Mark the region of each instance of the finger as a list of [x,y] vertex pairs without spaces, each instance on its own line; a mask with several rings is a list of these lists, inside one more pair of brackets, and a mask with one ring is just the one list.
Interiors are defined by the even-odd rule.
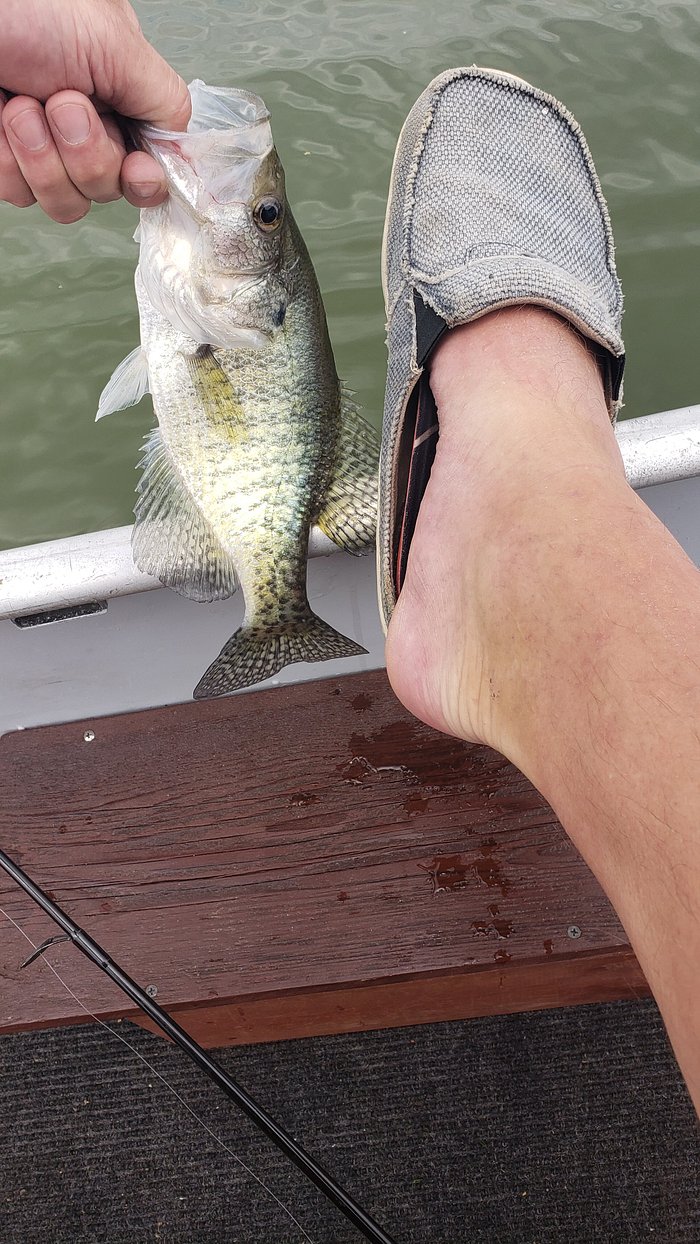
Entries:
[[70,181],[85,198],[101,203],[113,201],[121,196],[120,171],[125,152],[124,145],[118,146],[108,134],[104,121],[89,100],[78,91],[66,90],[51,96],[45,104],[45,115],[57,150]]
[[144,152],[136,151],[127,155],[123,163],[121,173],[121,181],[123,196],[133,205],[141,208],[158,206],[167,196],[167,185],[163,169],[153,157]]
[[4,95],[0,92],[0,200],[5,201],[17,207],[27,207],[36,202],[35,197],[21,173],[16,160],[2,128],[2,114],[6,100]]
[[21,173],[41,207],[50,217],[60,223],[72,223],[82,218],[90,208],[90,202],[71,182],[53,140],[41,103],[27,96],[16,96],[4,106],[2,123],[5,135],[19,167]]
[[97,95],[121,114],[130,118],[147,121],[154,126],[168,130],[185,130],[191,114],[191,102],[187,86],[176,72],[147,41],[136,26],[132,31],[130,46],[122,48],[122,54],[117,57],[112,52],[107,61],[111,71],[109,79],[98,75],[95,79],[95,90]]

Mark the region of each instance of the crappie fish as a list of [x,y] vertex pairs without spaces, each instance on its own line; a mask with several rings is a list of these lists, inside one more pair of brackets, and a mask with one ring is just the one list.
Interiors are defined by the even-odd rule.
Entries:
[[366,650],[312,613],[305,588],[309,533],[314,523],[341,548],[360,553],[375,540],[378,439],[343,391],[337,376],[320,292],[312,264],[285,196],[284,174],[272,141],[268,113],[261,99],[242,91],[218,89],[192,83],[193,116],[187,135],[142,130],[142,143],[165,167],[171,196],[162,207],[142,211],[136,285],[142,344],[118,368],[102,394],[97,418],[137,401],[150,390],[159,426],[145,440],[132,543],[135,564],[173,590],[198,601],[224,599],[240,585],[245,597],[245,620],[204,674],[194,692],[195,698],[221,695],[268,678],[289,663],[356,655]]

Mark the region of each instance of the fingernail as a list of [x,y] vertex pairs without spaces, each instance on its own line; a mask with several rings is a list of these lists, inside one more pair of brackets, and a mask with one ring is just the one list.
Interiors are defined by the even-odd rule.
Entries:
[[140,198],[147,199],[152,197],[164,189],[161,182],[154,181],[152,182],[129,183],[129,188],[134,195]]
[[91,119],[86,109],[80,104],[70,103],[59,106],[51,114],[51,119],[62,138],[71,145],[79,145],[85,142],[90,135],[91,127]]
[[9,121],[12,131],[21,144],[31,151],[40,151],[46,144],[48,135],[43,116],[34,109],[28,108]]

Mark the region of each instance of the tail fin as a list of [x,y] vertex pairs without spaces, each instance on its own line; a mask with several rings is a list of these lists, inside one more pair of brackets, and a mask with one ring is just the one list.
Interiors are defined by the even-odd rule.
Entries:
[[226,643],[219,656],[208,668],[193,693],[195,699],[220,696],[257,683],[272,676],[285,666],[297,662],[314,662],[364,654],[367,650],[343,635],[310,611],[299,623],[292,624],[283,633],[243,625]]

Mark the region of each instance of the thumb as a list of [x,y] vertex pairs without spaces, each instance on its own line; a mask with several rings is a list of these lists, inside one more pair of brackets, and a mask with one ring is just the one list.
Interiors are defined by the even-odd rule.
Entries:
[[120,31],[122,37],[118,47],[112,50],[109,59],[109,77],[104,83],[94,82],[100,99],[125,117],[148,122],[156,127],[168,130],[185,130],[191,115],[191,99],[185,82],[148,42],[138,29],[129,28],[129,38],[124,38],[125,30]]

